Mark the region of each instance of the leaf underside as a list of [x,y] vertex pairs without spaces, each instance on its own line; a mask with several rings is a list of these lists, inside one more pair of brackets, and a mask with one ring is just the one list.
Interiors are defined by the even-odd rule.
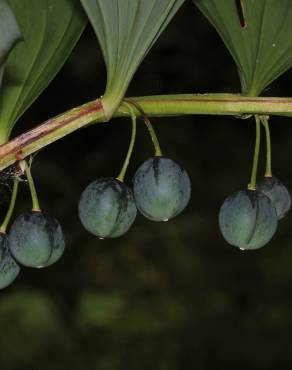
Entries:
[[107,69],[107,85],[104,100],[109,95],[116,106],[120,103],[133,76],[138,67],[154,43],[170,21],[185,0],[93,0],[81,0],[100,43]]
[[2,142],[7,140],[15,123],[24,112],[47,86],[61,68],[81,34],[86,24],[86,17],[78,0],[9,0],[9,3],[16,17],[22,33],[23,41],[16,46],[9,56],[7,60],[3,81],[3,86],[0,97],[0,141]]
[[11,50],[20,39],[21,37],[20,31],[16,20],[13,13],[10,8],[6,0],[0,0],[0,88],[1,86],[4,69],[4,64],[6,59],[8,55]]
[[264,89],[268,85],[292,66],[292,0],[226,0],[222,1],[214,0],[193,0],[195,4],[209,20],[217,30],[230,52],[237,65],[240,77],[243,93],[252,96],[258,96]]

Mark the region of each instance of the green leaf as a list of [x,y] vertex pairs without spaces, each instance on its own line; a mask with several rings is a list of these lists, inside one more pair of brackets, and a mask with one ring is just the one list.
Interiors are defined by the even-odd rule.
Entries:
[[11,53],[8,58],[3,80],[3,87],[0,99],[0,143],[7,141],[14,124],[24,112],[47,86],[63,65],[82,32],[86,23],[86,17],[78,0],[8,0],[19,24],[23,37],[24,41],[17,45]]
[[0,88],[1,86],[4,69],[4,63],[9,53],[16,43],[20,40],[21,36],[19,28],[13,13],[6,0],[0,0]]
[[154,43],[170,21],[185,0],[85,0],[81,0],[100,43],[104,57],[107,69],[107,86],[103,101],[107,113],[114,111],[120,103],[132,78],[138,67]]
[[[238,67],[243,93],[252,96],[256,96],[260,94],[266,86],[286,71],[292,66],[292,0],[226,0],[222,1],[214,0],[193,0],[198,7],[214,26],[222,38],[234,59]],[[246,27],[243,27],[243,15],[246,22]]]

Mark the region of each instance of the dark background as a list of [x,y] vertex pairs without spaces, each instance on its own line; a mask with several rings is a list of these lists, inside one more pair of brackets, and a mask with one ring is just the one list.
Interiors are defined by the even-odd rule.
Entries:
[[[254,144],[254,124],[252,120],[242,120],[230,117],[196,116],[152,119],[160,139],[164,154],[183,165],[191,177],[193,190],[190,203],[183,213],[167,223],[153,223],[138,215],[135,223],[127,234],[118,239],[101,241],[86,232],[78,220],[77,204],[81,192],[92,181],[100,177],[118,175],[129,143],[130,120],[117,119],[76,132],[42,150],[34,158],[32,167],[42,207],[57,218],[63,226],[67,243],[66,253],[56,265],[43,270],[24,269],[12,286],[0,293],[0,368],[4,370],[25,369],[168,370],[212,369],[237,370],[274,370],[289,369],[291,361],[292,316],[292,241],[291,214],[280,222],[277,233],[268,245],[257,251],[243,252],[227,244],[220,235],[217,218],[219,207],[228,195],[245,187],[249,180]],[[182,8],[140,67],[128,91],[128,95],[139,95],[204,92],[239,92],[239,83],[235,65],[217,34],[189,1]],[[92,30],[88,27],[63,69],[17,125],[15,135],[61,112],[95,98],[103,93],[106,78],[101,53]],[[291,118],[271,118],[274,174],[292,189],[291,144],[292,129]],[[136,168],[154,152],[144,124],[139,121],[136,147],[126,180],[129,185]],[[291,96],[289,71],[265,91],[265,95]],[[30,196],[27,188],[23,184],[15,213],[20,213],[30,207]],[[259,175],[264,171],[264,145]]]

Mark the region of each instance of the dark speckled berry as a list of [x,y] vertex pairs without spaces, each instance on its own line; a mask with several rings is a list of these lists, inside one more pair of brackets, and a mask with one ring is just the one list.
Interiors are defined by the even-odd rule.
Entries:
[[137,211],[131,189],[124,183],[114,178],[101,178],[88,185],[81,195],[79,203],[79,216],[82,224],[89,232],[101,238],[113,238],[123,235],[130,227],[133,223],[135,219]]
[[226,199],[221,207],[219,214],[219,224],[221,232],[228,243],[241,249],[257,249],[263,247],[273,236],[277,228],[277,217],[276,210],[269,198],[262,193],[256,190],[243,190],[233,194]]
[[282,219],[286,214],[289,210],[291,206],[291,200],[290,195],[287,189],[280,180],[274,177],[266,177],[257,185],[257,189],[263,193],[271,199],[272,203],[276,209],[277,213],[278,219]]
[[133,181],[134,185],[133,191],[137,207],[144,216],[154,221],[166,221],[174,217],[178,214],[185,208],[189,201],[191,193],[191,185],[189,177],[185,170],[172,160],[164,157],[151,157],[140,166],[135,174]]
[[10,285],[16,278],[20,271],[20,267],[18,265],[12,257],[9,250],[8,243],[8,238],[6,234],[0,233],[0,289],[3,289]]
[[50,265],[58,260],[63,253],[65,245],[63,232],[60,225],[56,219],[44,212],[38,212],[30,211],[19,215],[12,225],[9,234],[9,244],[11,252],[16,261],[25,266],[32,267],[44,267]]

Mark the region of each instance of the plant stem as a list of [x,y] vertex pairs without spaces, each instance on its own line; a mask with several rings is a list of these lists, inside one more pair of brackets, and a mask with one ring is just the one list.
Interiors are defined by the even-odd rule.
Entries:
[[130,104],[129,104],[125,102],[123,103],[126,105],[130,112],[132,121],[132,129],[130,142],[127,154],[121,170],[117,178],[119,181],[123,182],[130,160],[133,150],[135,142],[136,136],[136,116],[134,111]]
[[[183,95],[155,96],[131,98],[131,101],[136,103],[141,107],[148,117],[154,117],[202,114],[215,115],[230,115],[239,116],[247,114],[255,114],[292,116],[292,98],[264,97],[248,97],[237,94],[185,94]],[[108,112],[104,110],[102,99],[98,99],[80,106],[48,120],[44,123],[21,135],[4,144],[0,145],[0,170],[4,169],[19,160],[24,158],[33,153],[69,134],[78,129],[94,123],[107,121]],[[115,111],[113,117],[126,117],[130,116],[129,110],[122,103],[119,108]],[[111,108],[106,107],[106,110]]]
[[3,145],[0,145],[0,170],[1,170],[33,153],[78,129],[97,122],[105,122],[103,107],[101,102],[99,99],[85,104],[79,107],[70,110],[47,121],[31,130],[24,133],[11,140],[7,143]]
[[260,118],[265,128],[266,142],[266,164],[265,177],[272,177],[272,167],[271,162],[272,164],[271,157],[271,140],[269,124],[269,117],[267,116],[261,116]]
[[257,176],[258,162],[260,146],[260,127],[261,129],[260,123],[260,119],[258,115],[255,115],[256,127],[256,137],[253,162],[251,177],[250,181],[248,185],[248,189],[251,190],[256,190],[256,182]]
[[144,111],[140,106],[139,104],[129,99],[125,100],[125,101],[130,103],[131,104],[136,108],[143,118],[144,121],[146,125],[152,140],[154,146],[155,152],[154,156],[162,156],[162,153],[158,138],[152,125],[147,115]]
[[18,191],[19,180],[17,176],[18,175],[15,175],[13,184],[13,188],[9,206],[7,213],[3,222],[1,226],[0,227],[0,232],[5,234],[9,223],[11,219],[15,205],[16,200]]
[[21,161],[21,167],[23,164],[24,171],[29,185],[32,201],[32,211],[37,211],[35,212],[41,211],[39,204],[38,198],[34,182],[33,178],[31,174],[30,166],[26,163],[28,162],[24,160],[25,161]]
[[[126,99],[138,104],[149,117],[175,116],[204,114],[205,115],[230,115],[239,116],[247,114],[289,115],[292,116],[292,98],[283,98],[249,97],[238,94],[182,94],[180,95],[168,95],[141,97],[137,97]],[[130,114],[120,106],[115,112],[113,117],[126,116]]]

